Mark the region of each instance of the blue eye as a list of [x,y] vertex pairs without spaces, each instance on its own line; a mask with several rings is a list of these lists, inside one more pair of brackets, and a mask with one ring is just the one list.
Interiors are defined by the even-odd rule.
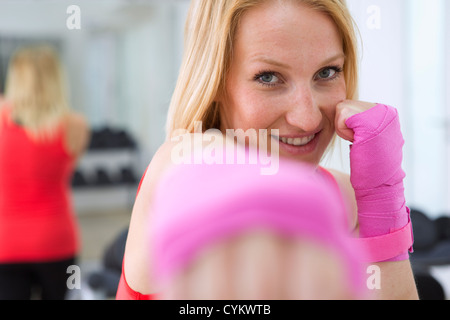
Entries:
[[277,80],[277,77],[275,75],[271,74],[266,74],[260,77],[260,78],[262,82],[271,83]]
[[336,72],[335,70],[331,69],[325,69],[318,73],[319,78],[326,79],[332,77]]
[[343,71],[342,68],[338,67],[334,66],[336,67],[327,67],[318,72],[316,78],[320,80],[330,80],[334,79]]
[[255,74],[254,80],[258,81],[261,84],[267,86],[273,86],[280,82],[280,79],[276,76],[274,72],[262,72],[256,75]]

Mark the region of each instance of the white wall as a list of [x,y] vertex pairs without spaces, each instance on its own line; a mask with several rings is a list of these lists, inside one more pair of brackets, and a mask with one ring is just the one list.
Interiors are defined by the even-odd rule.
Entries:
[[410,135],[414,144],[409,153],[409,159],[412,163],[413,180],[410,188],[410,192],[415,204],[434,215],[448,210],[449,182],[447,173],[449,168],[449,160],[447,152],[446,131],[446,118],[447,114],[446,101],[446,91],[449,87],[445,72],[446,59],[445,52],[445,44],[448,39],[445,35],[445,4],[446,0],[411,0],[408,9],[409,22],[408,27],[410,31],[408,35],[410,59],[409,68],[405,74],[407,78],[406,82],[409,88],[407,100],[412,111],[409,118]]
[[147,165],[153,155],[165,139],[165,123],[170,100],[176,83],[182,50],[182,37],[184,26],[184,21],[187,7],[185,3],[169,3],[165,5],[155,6],[155,11],[151,20],[137,28],[119,34],[118,42],[120,73],[120,77],[118,86],[120,94],[116,112],[118,117],[116,121],[130,129],[133,134],[138,137],[143,149],[143,165]]

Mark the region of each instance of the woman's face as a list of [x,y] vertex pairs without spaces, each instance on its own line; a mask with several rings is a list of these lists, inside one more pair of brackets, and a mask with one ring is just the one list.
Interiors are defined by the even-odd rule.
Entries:
[[226,79],[225,94],[218,99],[222,104],[221,115],[222,129],[254,129],[258,130],[267,129],[269,136],[272,129],[279,129],[279,137],[271,137],[279,141],[280,156],[316,164],[320,161],[334,134],[335,109],[337,104],[346,99],[346,86],[342,71],[345,60],[341,38],[334,22],[326,15],[290,1],[269,1],[247,11],[242,18],[236,34],[231,65]]

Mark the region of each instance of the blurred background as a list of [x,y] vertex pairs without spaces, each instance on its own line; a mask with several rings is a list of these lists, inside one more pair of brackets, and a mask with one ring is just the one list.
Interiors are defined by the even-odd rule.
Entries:
[[[73,180],[73,194],[82,232],[83,249],[80,258],[85,284],[81,290],[73,290],[71,299],[110,298],[116,275],[108,273],[112,267],[105,257],[106,253],[118,256],[116,260],[121,262],[121,252],[138,183],[153,155],[164,140],[165,119],[172,92],[174,88],[182,55],[184,24],[190,0],[0,0],[0,95],[3,91],[9,58],[16,48],[29,44],[44,43],[53,45],[59,53],[64,64],[70,89],[70,100],[72,108],[88,117],[93,133],[89,150],[82,159]],[[359,29],[361,61],[360,100],[391,104],[399,109],[405,141],[404,168],[407,174],[406,185],[406,200],[420,221],[415,228],[416,242],[419,246],[416,265],[418,272],[430,270],[443,287],[446,295],[450,297],[450,246],[445,246],[450,239],[450,69],[450,2],[445,0],[347,0]],[[341,146],[326,160],[325,165],[349,172],[348,143],[340,142]],[[74,20],[76,12],[67,9],[74,4],[79,10],[79,24]]]

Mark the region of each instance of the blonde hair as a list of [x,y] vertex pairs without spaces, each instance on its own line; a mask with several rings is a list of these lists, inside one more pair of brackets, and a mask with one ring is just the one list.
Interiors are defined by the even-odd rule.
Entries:
[[65,83],[61,64],[56,53],[51,47],[45,46],[36,46],[34,47],[29,47],[18,50],[12,57],[10,61],[5,90],[5,98],[11,105],[11,119],[21,124],[32,138],[39,140],[46,139],[50,139],[54,136],[63,116],[68,112],[69,108]]
[[[245,11],[265,1],[261,0],[192,0],[185,28],[185,49],[178,81],[170,104],[166,126],[166,132],[168,140],[179,129],[194,131],[194,122],[201,121],[203,130],[214,128],[220,129],[219,104],[215,99],[224,89],[226,75],[231,63],[234,39],[240,18]],[[324,13],[332,18],[339,30],[343,43],[343,48],[346,60],[343,72],[345,77],[347,92],[347,99],[355,99],[357,94],[358,72],[357,49],[357,41],[355,33],[355,25],[344,0],[295,0],[313,9]]]

